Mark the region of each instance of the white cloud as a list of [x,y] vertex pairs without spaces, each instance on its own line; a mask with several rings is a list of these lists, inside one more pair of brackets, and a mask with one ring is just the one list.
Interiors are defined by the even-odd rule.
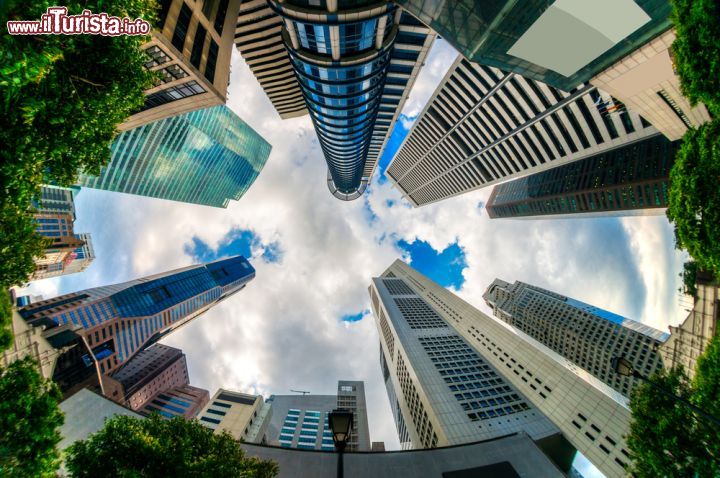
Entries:
[[[235,54],[228,105],[273,145],[272,155],[254,185],[240,201],[234,202],[225,210],[85,189],[78,197],[76,230],[93,233],[98,260],[84,273],[32,284],[32,292],[41,291],[46,297],[184,266],[191,260],[183,249],[196,237],[216,248],[232,228],[251,229],[264,245],[277,241],[283,253],[280,264],[253,260],[258,276],[245,289],[166,339],[166,343],[182,348],[187,355],[192,383],[212,391],[220,386],[266,394],[288,394],[290,389],[310,390],[314,393],[333,393],[338,379],[365,379],[372,440],[383,440],[390,449],[399,446],[378,362],[378,336],[370,315],[356,323],[343,323],[339,317],[369,309],[367,290],[371,277],[379,275],[401,252],[394,244],[394,239],[423,240],[439,251],[457,241],[465,252],[468,266],[460,295],[474,305],[486,309],[481,297],[486,286],[496,277],[533,283],[659,326],[661,316],[676,324],[683,310],[669,298],[677,287],[680,257],[672,248],[672,234],[665,218],[539,221],[490,220],[478,204],[486,202],[489,190],[478,191],[419,209],[411,209],[388,183],[379,184],[377,178],[365,198],[347,203],[332,198],[325,185],[326,167],[309,117],[281,121],[245,64]],[[443,41],[437,43],[405,109],[406,116],[418,115],[455,55]],[[370,222],[368,205],[376,217]]]

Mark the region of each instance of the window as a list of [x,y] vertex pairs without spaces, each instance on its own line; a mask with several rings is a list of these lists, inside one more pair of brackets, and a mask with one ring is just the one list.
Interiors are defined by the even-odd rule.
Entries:
[[192,51],[190,61],[192,65],[199,69],[201,60],[202,52],[205,41],[207,30],[200,24],[198,24],[195,37],[193,43]]
[[192,12],[190,8],[187,4],[183,3],[172,38],[172,44],[182,53],[190,21],[192,16]]
[[[204,75],[212,84],[214,81],[215,72],[218,54],[218,46],[216,42],[211,39],[210,46],[208,52],[208,57],[206,63]],[[244,263],[243,266],[248,267]]]

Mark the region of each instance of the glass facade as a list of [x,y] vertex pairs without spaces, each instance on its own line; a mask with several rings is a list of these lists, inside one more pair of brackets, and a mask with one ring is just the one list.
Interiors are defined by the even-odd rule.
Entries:
[[508,182],[495,187],[488,202],[487,209],[490,218],[506,218],[559,215],[585,213],[607,213],[667,207],[669,175],[679,143],[668,140],[661,134],[561,166]]
[[328,187],[338,199],[349,200],[359,197],[367,186],[369,178],[365,173],[365,167],[390,65],[390,58],[397,31],[395,20],[397,8],[394,4],[379,4],[370,1],[336,2],[333,12],[319,10],[331,6],[327,4],[310,5],[318,2],[291,1],[280,3],[271,0],[270,5],[284,20],[283,38],[315,128],[329,168]]
[[[647,18],[646,22],[637,28],[631,27],[626,30],[630,34],[613,36],[619,29],[618,25],[627,21],[627,15],[616,12],[606,18],[602,15],[592,13],[595,8],[601,11],[606,6],[599,1],[596,7],[586,5],[594,2],[580,2],[567,8],[572,2],[545,0],[459,0],[444,2],[433,0],[397,0],[400,5],[429,26],[450,43],[470,61],[512,72],[569,91],[585,82],[643,44],[671,27],[669,16],[671,7],[667,0],[636,0],[632,2],[618,2],[632,13],[638,7]],[[539,29],[545,25],[553,25],[563,33],[554,36],[560,44],[576,45],[572,48],[590,51],[582,40],[586,40],[585,34],[599,34],[605,42],[573,73],[564,74],[553,70],[540,61],[534,62],[513,55],[509,52],[528,31],[534,28]],[[539,51],[546,47],[550,56],[557,51],[549,41],[547,46],[538,45]],[[555,23],[543,23],[540,17],[555,15]]]
[[230,199],[237,200],[245,193],[256,178],[269,157],[271,146],[257,133],[225,106],[216,106],[164,119],[121,133],[111,146],[111,161],[97,177],[81,175],[79,185],[87,187],[217,207],[227,207]]
[[[113,370],[127,361],[144,348],[186,321],[198,316],[220,300],[239,290],[254,277],[255,271],[244,257],[237,256],[210,263],[192,266],[120,284],[106,286],[66,295],[44,301],[19,309],[20,316],[33,325],[45,325],[49,327],[69,325],[81,328],[79,333],[84,334],[102,373]],[[94,358],[87,356],[85,361],[90,365]]]

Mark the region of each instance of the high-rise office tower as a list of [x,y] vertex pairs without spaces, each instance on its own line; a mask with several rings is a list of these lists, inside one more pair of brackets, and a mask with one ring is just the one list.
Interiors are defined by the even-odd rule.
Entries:
[[288,55],[282,36],[283,21],[270,6],[267,0],[243,0],[240,6],[235,33],[235,44],[241,54],[282,119],[286,119],[306,115],[308,111],[305,100]]
[[353,413],[353,422],[350,434],[347,441],[347,449],[350,451],[366,451],[371,449],[371,444],[369,436],[369,431],[366,400],[363,381],[344,381],[342,380],[338,382],[337,400],[337,409],[347,410]]
[[610,0],[603,2],[588,0],[503,0],[499,1],[471,0],[459,2],[428,0],[397,0],[397,2],[449,42],[470,61],[517,73],[567,91],[584,82],[670,27],[670,4],[665,0]]
[[155,412],[166,418],[181,417],[192,418],[208,403],[209,391],[190,386],[186,358],[181,350],[161,344],[155,344],[138,353],[110,376],[102,376],[104,394],[113,400],[145,415]]
[[230,65],[235,28],[235,22],[240,0],[208,0],[201,2],[186,0],[160,0],[159,22],[152,31],[151,40],[142,46],[148,57],[145,67],[160,74],[160,78],[154,86],[146,91],[145,105],[140,110],[119,126],[120,131],[136,128],[144,124],[199,109],[225,104],[230,70]]
[[252,395],[224,389],[219,389],[207,405],[198,415],[199,420],[201,424],[213,430],[217,433],[226,432],[230,434],[236,439],[251,443],[267,443],[267,428],[273,411],[270,403],[266,403],[261,395]]
[[122,283],[84,290],[37,302],[18,310],[20,314],[30,326],[45,326],[49,328],[68,325],[80,336],[90,353],[81,350],[82,361],[87,369],[96,370],[97,375],[109,375],[129,360],[138,352],[161,337],[205,312],[220,301],[240,290],[255,276],[255,271],[244,257],[237,256],[204,264],[195,265]]
[[649,376],[664,366],[658,349],[668,338],[668,334],[641,323],[568,297],[531,285],[517,281],[513,284],[497,279],[486,290],[483,297],[488,306],[492,308],[495,317],[530,336],[588,372],[620,393],[628,397],[633,388],[642,382],[638,379],[621,376],[613,371],[610,362],[613,357],[624,356],[644,375]]
[[338,381],[338,395],[272,395],[268,400],[272,407],[272,417],[267,430],[268,444],[289,448],[310,449],[328,451],[334,451],[334,443],[328,421],[328,414],[335,409],[345,409],[353,412],[353,429],[348,440],[347,451],[370,451],[370,441],[364,391],[364,382],[352,381]]
[[179,115],[150,123],[120,134],[111,146],[111,162],[102,168],[99,176],[81,175],[79,181],[80,186],[217,207],[227,207],[230,200],[237,200],[248,190],[269,157],[271,146],[256,132],[226,106],[216,106]]
[[662,135],[657,135],[639,142],[628,144],[591,157],[517,179],[495,186],[486,205],[486,209],[490,218],[615,216],[661,214],[668,205],[669,174],[680,142],[671,142]]
[[[335,0],[312,2],[294,0],[281,2],[269,0],[270,9],[282,20],[282,29],[265,6],[252,2],[241,8],[236,44],[282,117],[290,117],[309,112],[328,166],[327,185],[333,195],[340,200],[352,200],[361,196],[367,187],[379,158],[435,36],[428,28],[392,3],[379,3],[368,0],[358,1]],[[269,27],[261,32],[251,23],[256,19]],[[295,72],[295,78],[287,74],[287,59]],[[304,98],[305,109],[298,102],[298,88]],[[277,43],[282,39],[286,53],[281,53]],[[270,55],[266,60],[259,57],[262,51]]]
[[515,432],[525,432],[567,472],[575,447],[608,477],[625,477],[629,456],[623,438],[629,432],[630,414],[626,398],[571,362],[522,332],[488,316],[400,261],[396,261],[378,278],[372,279],[370,294],[381,343],[381,364],[401,440],[413,447],[439,446],[476,441]]
[[[79,188],[64,188],[53,186],[42,186],[38,200],[34,202],[35,211],[34,218],[36,225],[36,233],[51,240],[51,244],[46,247],[44,256],[35,260],[36,269],[29,280],[37,280],[81,271],[85,269],[94,258],[89,234],[74,234],[75,210],[74,197]],[[79,257],[83,256],[77,264],[73,264]]]
[[450,69],[413,127],[386,171],[390,180],[414,206],[423,205],[503,181],[546,170],[573,161],[589,158],[604,152],[658,135],[658,131],[643,119],[589,84],[581,85],[568,93],[542,83],[490,67],[472,64],[460,56]]

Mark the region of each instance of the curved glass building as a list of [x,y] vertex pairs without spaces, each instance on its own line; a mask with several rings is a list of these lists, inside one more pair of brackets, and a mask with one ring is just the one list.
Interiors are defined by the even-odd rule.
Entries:
[[328,187],[334,196],[343,200],[352,200],[362,195],[370,179],[365,167],[389,69],[391,53],[398,31],[400,11],[395,5],[384,1],[352,0],[290,0],[282,2],[270,0],[270,5],[284,21],[282,35],[328,165]]

